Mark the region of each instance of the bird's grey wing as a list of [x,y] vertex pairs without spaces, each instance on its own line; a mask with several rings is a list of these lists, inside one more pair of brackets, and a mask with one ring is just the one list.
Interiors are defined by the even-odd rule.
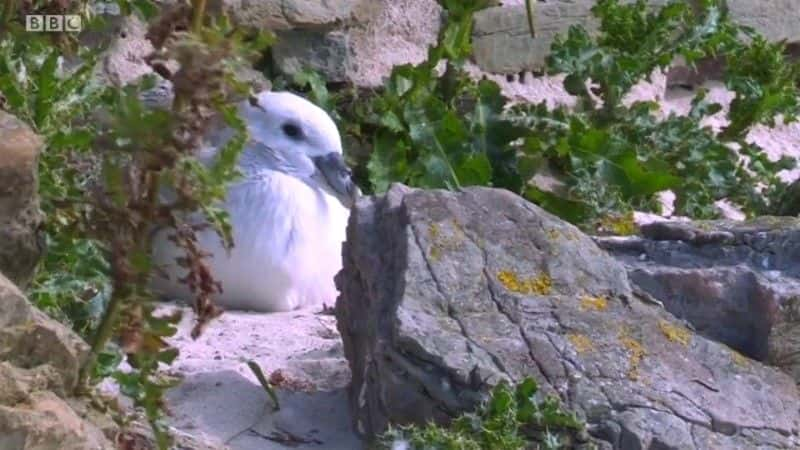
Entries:
[[[234,131],[232,128],[222,125],[221,121],[217,120],[212,123],[195,155],[198,160],[207,167],[210,167],[216,159],[219,149],[223,147],[234,135]],[[162,186],[159,191],[159,203],[163,205],[173,202],[177,199],[177,195],[174,189],[169,186]],[[202,213],[196,212],[185,214],[184,219],[191,223],[203,223],[204,217]],[[151,228],[151,237],[164,230],[164,226],[159,226]]]
[[[247,148],[242,156],[241,161],[242,166],[247,170],[247,166],[251,164],[262,166],[257,168],[266,168],[282,172],[300,179],[306,179],[312,176],[316,170],[314,163],[299,152],[278,152],[262,142],[250,138],[247,144]],[[252,163],[249,158],[253,159]]]

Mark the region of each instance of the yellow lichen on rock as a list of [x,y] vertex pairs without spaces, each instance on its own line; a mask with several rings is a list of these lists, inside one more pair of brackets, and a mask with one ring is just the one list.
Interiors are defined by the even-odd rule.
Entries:
[[434,223],[430,223],[428,227],[428,231],[432,244],[429,249],[429,253],[432,259],[437,260],[441,257],[441,249],[437,244],[440,234],[440,230],[438,224]]
[[567,335],[567,338],[575,349],[579,354],[588,352],[594,350],[594,346],[589,337],[585,335],[577,333],[571,333]]
[[732,360],[735,365],[740,366],[745,366],[749,364],[749,359],[737,351],[731,349],[730,351]]
[[436,261],[440,260],[444,251],[453,250],[457,249],[462,244],[463,231],[458,223],[453,220],[452,224],[454,232],[452,236],[444,236],[440,225],[436,223],[430,223],[428,226],[428,233],[431,244],[428,250],[430,256],[432,260]]
[[440,229],[438,224],[436,223],[430,223],[428,227],[429,234],[432,240],[434,240],[438,238],[440,233]]
[[659,323],[659,327],[664,336],[670,341],[679,343],[685,346],[688,346],[691,340],[692,333],[688,329],[674,325],[665,320],[661,320]]
[[546,232],[548,239],[552,241],[557,241],[558,239],[562,237],[560,232],[558,230],[554,229],[548,229]]
[[637,233],[638,229],[632,212],[629,212],[623,215],[613,214],[603,216],[600,220],[599,231],[613,233],[614,235],[625,236],[633,235]]
[[619,331],[619,339],[625,349],[630,353],[629,360],[630,366],[627,374],[629,379],[635,381],[639,379],[639,370],[641,362],[646,355],[647,352],[642,343],[630,336],[628,329],[624,327]]
[[542,274],[538,276],[520,279],[517,274],[509,270],[502,270],[497,273],[497,280],[508,290],[517,293],[529,295],[533,294],[538,295],[547,295],[551,292],[552,286],[552,279],[546,274]]
[[601,311],[605,311],[608,307],[608,302],[606,298],[602,296],[597,296],[583,295],[580,300],[581,300],[580,308],[585,311],[590,310]]

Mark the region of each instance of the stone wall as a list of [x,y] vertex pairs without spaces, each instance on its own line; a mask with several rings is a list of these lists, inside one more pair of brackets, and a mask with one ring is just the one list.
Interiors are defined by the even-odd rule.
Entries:
[[[362,87],[379,87],[395,65],[422,62],[426,57],[428,47],[435,42],[442,22],[443,11],[437,0],[328,0],[322,1],[300,0],[219,0],[211,5],[212,10],[224,9],[239,23],[275,31],[279,38],[272,51],[273,62],[282,71],[290,74],[307,67],[323,72],[332,82],[349,82]],[[475,71],[477,75],[513,74],[517,81],[538,86],[536,79],[525,74],[540,72],[554,37],[566,32],[571,25],[581,25],[591,30],[598,26],[591,16],[591,8],[597,0],[551,0],[535,2],[535,19],[536,39],[530,36],[523,0],[505,0],[476,14],[473,35]],[[790,43],[800,43],[800,10],[793,0],[727,0],[727,5],[734,20],[751,26],[771,40],[786,40]],[[119,32],[115,40],[107,69],[118,79],[126,81],[147,71],[141,59],[150,47],[144,40],[142,26],[133,18],[114,25]],[[517,87],[501,82],[506,92],[513,95]],[[532,86],[522,98],[536,98]],[[667,0],[649,0],[654,7],[664,4]]]

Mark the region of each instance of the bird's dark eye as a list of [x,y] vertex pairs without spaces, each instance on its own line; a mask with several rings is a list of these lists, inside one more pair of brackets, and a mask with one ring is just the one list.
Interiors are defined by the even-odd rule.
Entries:
[[287,136],[291,138],[296,139],[300,138],[302,134],[302,131],[298,125],[291,123],[287,123],[282,125],[282,130]]

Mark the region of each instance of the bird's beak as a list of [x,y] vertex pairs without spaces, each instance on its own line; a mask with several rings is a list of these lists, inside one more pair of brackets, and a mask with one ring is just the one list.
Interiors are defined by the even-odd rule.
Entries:
[[335,195],[342,203],[346,208],[352,208],[358,198],[362,194],[360,190],[352,180],[352,172],[346,164],[341,154],[336,152],[331,152],[324,155],[312,158],[313,162],[316,167],[317,171],[324,179]]

